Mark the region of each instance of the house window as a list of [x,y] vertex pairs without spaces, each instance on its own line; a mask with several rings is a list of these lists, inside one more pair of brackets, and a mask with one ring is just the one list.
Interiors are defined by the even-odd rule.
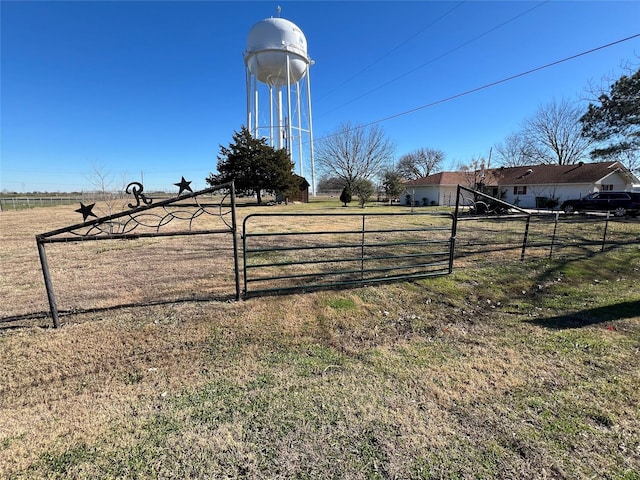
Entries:
[[526,195],[527,186],[514,186],[514,195]]
[[601,191],[613,191],[614,189],[614,185],[612,184],[602,184],[601,187]]

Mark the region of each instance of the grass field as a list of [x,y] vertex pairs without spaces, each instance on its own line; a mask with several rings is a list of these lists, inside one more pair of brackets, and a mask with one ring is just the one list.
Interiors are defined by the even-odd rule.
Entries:
[[[486,221],[460,226],[461,255],[451,275],[418,281],[234,301],[228,246],[212,253],[206,239],[185,237],[48,246],[56,290],[65,314],[62,329],[51,329],[34,235],[77,222],[77,213],[65,206],[0,213],[0,478],[38,478],[369,478],[568,478],[640,479],[640,249],[638,220],[612,225],[626,241],[604,249],[580,247],[549,259],[544,252],[519,261],[520,250],[500,251],[500,244],[477,253],[482,235],[496,237],[496,225]],[[289,205],[297,211],[334,209],[340,213],[339,204]],[[603,231],[583,231],[580,237],[598,239]],[[517,245],[515,232],[500,241]],[[539,227],[533,226],[532,239],[541,235]]]

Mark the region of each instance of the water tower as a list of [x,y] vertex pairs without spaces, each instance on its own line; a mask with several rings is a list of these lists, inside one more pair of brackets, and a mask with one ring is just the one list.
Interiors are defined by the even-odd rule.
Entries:
[[315,171],[313,151],[313,140],[309,68],[313,63],[307,54],[307,44],[305,35],[295,24],[288,20],[279,17],[265,19],[256,23],[249,31],[244,59],[246,71],[247,109],[247,127],[255,138],[266,138],[271,146],[278,149],[285,148],[298,167],[300,176],[304,176],[304,166],[307,161],[311,166],[311,178],[312,193],[315,197]]

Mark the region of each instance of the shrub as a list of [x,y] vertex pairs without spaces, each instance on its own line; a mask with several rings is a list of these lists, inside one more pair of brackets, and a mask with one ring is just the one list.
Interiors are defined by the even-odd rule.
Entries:
[[346,207],[348,203],[352,202],[352,193],[350,188],[349,185],[345,185],[340,196],[340,201],[343,203],[343,207]]

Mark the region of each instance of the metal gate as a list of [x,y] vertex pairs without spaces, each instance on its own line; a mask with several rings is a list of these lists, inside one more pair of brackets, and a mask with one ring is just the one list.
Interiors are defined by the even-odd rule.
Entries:
[[[160,201],[156,201],[144,194],[142,184],[134,182],[127,186],[126,192],[134,195],[135,204],[129,202],[127,210],[98,218],[92,211],[95,204],[81,206],[76,212],[82,214],[84,222],[79,224],[36,235],[36,240],[51,314],[55,328],[59,327],[59,315],[45,247],[46,244],[96,241],[107,240],[122,240],[161,237],[225,234],[232,236],[236,299],[240,299],[240,289],[236,219],[235,190],[233,182],[193,192],[183,176],[181,183],[174,184],[180,189],[176,197]],[[212,201],[211,195],[218,193],[217,201]],[[91,221],[87,217],[97,217]]]
[[298,290],[298,291],[414,279],[452,273],[455,230],[454,215],[447,213],[407,213],[314,213],[298,214],[292,213],[250,214],[243,222],[244,295],[249,296]]

